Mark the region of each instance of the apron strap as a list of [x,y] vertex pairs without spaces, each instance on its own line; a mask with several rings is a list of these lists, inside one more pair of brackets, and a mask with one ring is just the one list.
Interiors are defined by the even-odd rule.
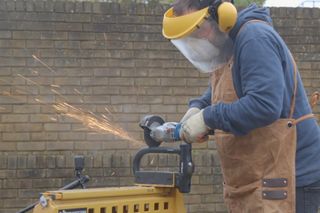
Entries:
[[[293,115],[295,107],[296,96],[297,90],[297,66],[295,61],[290,51],[289,51],[294,67],[294,91],[292,96],[291,101],[290,113],[289,118],[294,120],[293,121],[292,124],[295,125],[302,121],[306,120],[307,119],[316,118],[316,116],[314,114],[310,113],[302,116],[297,119],[293,119]],[[320,99],[320,93],[318,92],[314,92],[311,96],[311,97],[310,101],[311,109],[315,106]]]
[[289,50],[290,57],[291,55],[292,62],[294,66],[294,90],[291,98],[291,102],[290,111],[289,118],[292,119],[293,117],[294,110],[295,108],[295,104],[297,89],[297,66],[292,54],[291,53]]
[[315,118],[315,115],[311,113],[300,117],[297,119],[293,119],[293,121],[291,123],[294,125],[298,124],[298,123],[307,119]]

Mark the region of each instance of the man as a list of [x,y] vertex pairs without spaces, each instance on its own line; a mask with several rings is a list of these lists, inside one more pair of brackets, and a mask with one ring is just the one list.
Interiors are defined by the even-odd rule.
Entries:
[[307,99],[299,73],[289,50],[284,42],[272,26],[272,22],[268,10],[264,8],[259,8],[254,4],[237,14],[231,3],[214,0],[177,0],[169,10],[165,13],[163,23],[163,35],[171,41],[194,66],[201,71],[211,74],[211,83],[209,87],[201,97],[191,100],[189,104],[190,108],[182,119],[180,137],[189,143],[206,141],[210,130],[215,130],[215,140],[221,161],[221,165],[224,179],[224,198],[230,212],[281,212],[316,213],[320,205],[320,130]]

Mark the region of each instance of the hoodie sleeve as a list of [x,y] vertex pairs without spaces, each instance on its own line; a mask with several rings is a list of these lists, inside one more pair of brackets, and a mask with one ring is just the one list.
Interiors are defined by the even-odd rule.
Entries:
[[284,77],[282,65],[278,50],[269,38],[253,38],[242,45],[240,54],[236,56],[239,62],[240,69],[235,72],[239,72],[242,92],[243,96],[238,100],[232,103],[228,104],[220,102],[218,104],[206,107],[204,111],[204,118],[206,125],[213,129],[220,129],[238,135],[244,135],[254,129],[268,125],[280,118],[284,94]]
[[194,107],[201,109],[202,109],[210,105],[211,105],[211,86],[209,85],[207,89],[203,94],[203,95],[197,98],[193,99],[190,100],[189,104],[189,108]]

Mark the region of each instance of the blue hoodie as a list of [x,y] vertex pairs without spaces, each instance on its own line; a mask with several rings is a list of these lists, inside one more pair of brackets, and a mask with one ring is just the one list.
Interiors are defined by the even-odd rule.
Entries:
[[[280,118],[288,118],[290,110],[291,97],[293,93],[294,81],[293,74],[294,66],[288,48],[282,39],[272,27],[272,21],[269,14],[269,10],[265,8],[258,8],[254,3],[247,8],[240,12],[235,26],[229,34],[234,43],[234,62],[232,70],[233,80],[234,86],[239,100],[232,103],[219,103],[215,105],[211,105],[211,88],[210,86],[201,97],[191,100],[188,106],[204,109],[204,120],[207,126],[213,129],[218,129],[238,135],[244,135],[256,128],[266,126],[274,122]],[[315,119],[310,119],[300,122],[297,126],[296,178],[296,186],[304,186],[320,180],[320,129]],[[298,75],[298,84],[294,115],[295,119],[312,112],[299,73]],[[246,22],[255,19],[261,20],[271,25],[259,22],[251,23],[245,26],[239,31]]]

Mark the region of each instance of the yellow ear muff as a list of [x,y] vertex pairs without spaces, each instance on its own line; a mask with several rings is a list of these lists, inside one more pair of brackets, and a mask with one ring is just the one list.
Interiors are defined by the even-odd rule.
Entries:
[[229,32],[234,26],[237,20],[237,10],[233,4],[229,2],[224,2],[220,4],[217,10],[218,21],[219,29],[223,32]]

